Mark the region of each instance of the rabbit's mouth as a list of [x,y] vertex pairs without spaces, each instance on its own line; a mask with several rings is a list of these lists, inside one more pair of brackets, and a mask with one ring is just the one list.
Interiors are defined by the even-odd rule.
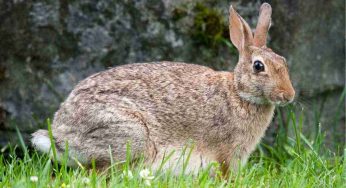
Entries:
[[270,101],[271,103],[272,104],[276,106],[285,106],[289,104],[290,103],[292,102],[290,101]]
[[294,89],[293,92],[287,92],[280,90],[281,91],[276,91],[271,94],[270,97],[269,97],[272,104],[280,106],[284,106],[292,102],[293,102],[295,94]]
[[279,96],[271,97],[270,96],[270,100],[269,100],[271,104],[278,106],[283,106],[287,105],[292,102],[293,102],[293,98],[294,100],[293,96],[292,98],[286,98],[281,96],[283,95],[277,95]]

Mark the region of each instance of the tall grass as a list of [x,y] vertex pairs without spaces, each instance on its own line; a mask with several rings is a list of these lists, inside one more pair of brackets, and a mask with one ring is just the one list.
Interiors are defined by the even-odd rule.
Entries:
[[[259,144],[257,151],[252,155],[248,163],[236,173],[231,173],[227,179],[223,178],[219,176],[211,177],[208,169],[202,170],[195,176],[187,174],[188,175],[173,176],[170,170],[166,171],[159,171],[154,174],[149,173],[148,177],[142,175],[145,168],[141,159],[137,164],[131,163],[130,144],[128,145],[127,150],[128,156],[125,162],[112,161],[109,169],[101,172],[95,170],[95,162],[92,163],[92,168],[88,169],[81,167],[74,169],[69,168],[66,166],[68,158],[66,152],[63,157],[62,163],[58,165],[50,160],[58,157],[52,144],[52,156],[40,154],[33,150],[29,150],[21,138],[20,147],[14,146],[6,148],[8,155],[0,154],[0,187],[300,187],[344,187],[346,184],[346,150],[344,149],[342,153],[324,152],[328,149],[320,150],[323,146],[323,135],[320,131],[319,125],[316,125],[319,131],[315,136],[308,138],[302,133],[303,122],[304,118],[303,113],[295,113],[294,106],[289,106],[285,110],[277,112],[279,117],[284,117],[281,113],[285,113],[286,120],[280,119],[279,124],[280,129],[276,137],[273,145]],[[286,134],[285,127],[293,130],[293,135]],[[18,150],[25,153],[22,157],[17,156]],[[49,134],[52,139],[50,122],[48,121]],[[189,150],[186,150],[187,156],[184,160],[189,161]],[[219,165],[214,163],[208,168],[215,168]],[[113,158],[111,148],[109,148],[110,158]],[[68,144],[64,147],[68,152]],[[171,155],[167,153],[167,158]]]

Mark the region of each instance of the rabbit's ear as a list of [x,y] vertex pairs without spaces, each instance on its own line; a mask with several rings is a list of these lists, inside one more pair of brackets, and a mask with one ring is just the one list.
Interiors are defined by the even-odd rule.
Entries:
[[258,47],[261,47],[266,45],[267,34],[271,24],[271,19],[272,9],[269,3],[264,3],[261,5],[259,17],[257,25],[254,36],[254,45]]
[[252,45],[253,39],[253,35],[249,26],[243,18],[233,9],[232,4],[230,7],[229,26],[230,34],[230,38],[232,42],[238,50],[241,55],[244,51],[246,47]]

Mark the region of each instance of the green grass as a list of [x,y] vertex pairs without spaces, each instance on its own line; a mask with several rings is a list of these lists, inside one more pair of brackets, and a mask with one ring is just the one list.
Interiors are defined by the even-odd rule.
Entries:
[[[114,165],[107,171],[99,172],[93,169],[89,170],[81,167],[74,169],[66,167],[66,160],[60,165],[51,161],[49,157],[27,149],[22,138],[20,146],[4,148],[0,157],[0,187],[300,187],[344,187],[346,184],[346,150],[342,149],[336,154],[324,148],[323,141],[323,134],[319,131],[311,138],[306,138],[301,131],[303,126],[303,116],[295,114],[291,106],[284,111],[286,119],[282,119],[278,125],[280,129],[272,146],[261,144],[251,157],[248,163],[236,173],[230,174],[229,179],[223,179],[218,176],[214,177],[210,177],[207,170],[199,172],[198,176],[188,175],[173,176],[169,171],[165,173],[161,171],[154,174],[150,173],[143,177],[140,174],[145,168],[140,161],[136,166],[130,163],[129,159],[120,166],[113,162]],[[293,132],[292,136],[281,130],[284,126],[283,121]],[[15,153],[24,153],[19,157]],[[53,155],[56,156],[56,154],[53,147]],[[217,167],[218,163],[210,165]],[[284,117],[278,111],[280,117]]]

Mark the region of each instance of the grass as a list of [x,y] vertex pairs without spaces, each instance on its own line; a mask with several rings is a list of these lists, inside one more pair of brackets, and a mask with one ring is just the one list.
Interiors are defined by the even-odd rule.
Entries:
[[[327,149],[323,149],[323,134],[319,131],[311,138],[306,138],[302,132],[303,122],[303,115],[297,115],[291,106],[284,111],[285,116],[278,111],[280,117],[286,117],[285,121],[282,118],[279,124],[280,130],[276,137],[274,144],[269,146],[262,143],[254,153],[247,164],[236,173],[231,173],[228,179],[220,178],[220,176],[212,177],[209,176],[208,170],[200,171],[197,176],[187,175],[173,176],[170,171],[164,173],[160,171],[154,174],[146,170],[141,161],[135,166],[129,162],[130,158],[120,167],[116,167],[116,163],[107,171],[100,172],[96,171],[93,162],[93,169],[89,170],[82,167],[75,169],[66,167],[66,160],[61,164],[54,163],[47,155],[40,154],[33,150],[28,149],[21,138],[21,145],[2,149],[2,154],[0,154],[0,187],[118,187],[300,187],[344,187],[346,183],[346,150],[342,148],[340,152],[335,154]],[[281,130],[284,126],[284,122],[289,128],[293,130],[293,134],[289,136]],[[219,166],[215,163],[210,165],[210,167]],[[53,156],[57,157],[53,147]],[[319,125],[315,125],[317,129],[320,130]],[[50,130],[50,123],[48,123],[48,129]]]

